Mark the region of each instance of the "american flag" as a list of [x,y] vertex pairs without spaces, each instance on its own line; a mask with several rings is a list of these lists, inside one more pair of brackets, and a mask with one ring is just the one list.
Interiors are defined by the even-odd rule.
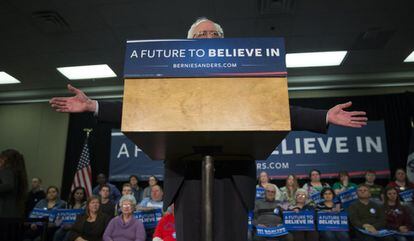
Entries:
[[92,193],[92,176],[90,163],[90,159],[88,143],[88,136],[85,140],[76,171],[71,188],[71,192],[72,191],[77,187],[81,187],[85,188],[86,192],[86,194],[88,197],[93,194]]

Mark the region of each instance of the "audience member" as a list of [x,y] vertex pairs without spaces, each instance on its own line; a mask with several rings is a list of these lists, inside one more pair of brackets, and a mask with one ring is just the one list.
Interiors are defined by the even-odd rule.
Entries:
[[[289,207],[289,210],[298,212],[301,211],[315,211],[314,207],[310,201],[308,197],[308,194],[306,190],[302,188],[301,188],[296,191],[294,204]],[[292,234],[295,241],[318,241],[319,239],[319,233],[316,231],[291,231]]]
[[25,208],[25,216],[28,217],[31,211],[38,202],[46,197],[46,194],[44,190],[41,185],[42,184],[42,180],[40,178],[36,177],[33,177],[31,181],[31,189],[28,194],[26,203]]
[[348,172],[344,171],[338,173],[338,182],[334,183],[333,187],[332,188],[334,191],[336,195],[337,195],[342,192],[346,191],[353,188],[357,188],[357,184],[350,182],[350,177]]
[[309,174],[310,181],[304,184],[303,187],[307,192],[309,196],[309,197],[314,194],[317,193],[321,192],[322,189],[326,187],[330,187],[329,183],[321,182],[321,173],[319,170],[313,169]]
[[[360,184],[358,187],[357,192],[358,199],[351,204],[349,208],[349,219],[352,226],[356,228],[355,234],[358,241],[372,241],[377,240],[390,241],[394,239],[389,236],[380,238],[372,236],[379,233],[378,231],[385,228],[385,215],[384,211],[382,207],[376,203],[370,200],[371,194],[370,196],[369,187],[364,184]],[[362,229],[372,234],[373,235],[366,234],[357,229]]]
[[143,194],[143,199],[148,198],[150,198],[151,194],[151,188],[156,185],[158,184],[158,180],[157,177],[152,175],[148,179],[148,186],[144,189]]
[[176,241],[175,221],[174,214],[174,204],[172,204],[168,209],[164,216],[161,219],[158,223],[154,233],[152,241]]
[[26,196],[28,187],[27,186],[27,176],[24,157],[17,151],[12,149],[8,149],[0,152],[0,218],[17,217],[22,217],[24,213],[25,196]]
[[[279,225],[283,224],[282,219],[283,215],[282,214],[282,209],[280,206],[281,202],[275,199],[276,194],[277,190],[273,184],[269,183],[265,186],[265,195],[264,199],[256,200],[254,211],[253,225],[257,227],[275,227]],[[267,238],[255,236],[253,240],[293,240],[290,234],[287,235],[282,236],[275,238]]]
[[[41,200],[36,204],[34,208],[37,209],[51,210],[58,209],[64,209],[67,205],[67,203],[59,198],[59,189],[55,186],[49,186],[47,189],[46,194],[46,198]],[[41,227],[34,223],[30,225],[30,229],[26,234],[25,236],[29,239],[35,239],[39,237],[41,233],[41,231],[40,233]],[[49,223],[48,226],[48,236],[52,238],[54,234],[57,229],[55,223]]]
[[[122,187],[122,196],[129,195],[133,195],[132,189],[129,183],[124,183]],[[121,207],[119,201],[116,205],[115,210],[115,216],[119,215],[122,212]],[[135,202],[136,204],[136,201]]]
[[142,201],[143,197],[143,189],[139,187],[138,182],[138,177],[135,175],[131,175],[129,178],[129,183],[131,186],[133,194],[137,202],[138,203]]
[[103,185],[102,185],[99,193],[100,197],[100,211],[101,211],[106,214],[111,218],[115,215],[115,203],[109,198],[110,196],[110,186],[109,186],[105,184]]
[[97,175],[97,181],[98,185],[93,188],[93,191],[92,191],[94,195],[99,195],[100,188],[104,185],[106,185],[110,187],[110,191],[111,191],[110,195],[110,199],[115,202],[117,202],[121,196],[121,195],[117,187],[114,185],[108,182],[105,174],[101,173]]
[[414,189],[414,184],[410,182],[409,181],[406,174],[405,170],[402,168],[398,168],[395,172],[394,181],[392,181],[386,186],[394,187],[399,192],[397,193],[411,189]]
[[279,188],[274,184],[270,182],[270,179],[267,173],[268,172],[263,171],[259,173],[258,182],[257,187],[260,187],[265,189],[266,185],[270,184],[275,186],[276,192],[275,200],[282,200],[282,193],[281,193]]
[[66,240],[71,241],[101,241],[103,234],[108,223],[109,223],[110,217],[104,213],[100,212],[100,202],[98,196],[94,196],[89,197],[86,203],[85,214],[77,216],[76,220],[69,232],[68,236]]
[[[85,209],[86,203],[86,193],[85,188],[81,187],[77,187],[72,190],[72,191],[69,197],[69,200],[67,204],[67,209]],[[61,224],[61,227],[55,232],[53,240],[56,241],[66,240],[66,235],[68,235],[68,231],[73,226],[70,224]],[[60,222],[60,217],[56,217],[57,222]]]
[[365,174],[365,186],[366,184],[369,188],[371,195],[371,200],[372,200],[378,203],[381,203],[383,199],[383,188],[381,185],[375,184],[376,176],[376,175],[375,171],[371,170],[368,170]]
[[[405,207],[401,205],[399,196],[397,190],[393,187],[388,186],[385,190],[384,197],[384,206],[386,218],[386,228],[397,231],[402,233],[406,233],[409,231],[413,231],[413,227],[411,222],[409,210]],[[397,235],[396,237],[398,241],[402,241],[413,240],[407,238],[403,236]]]
[[122,196],[119,202],[122,210],[122,214],[112,219],[109,223],[104,233],[103,238],[104,241],[132,241],[130,240],[139,241],[144,241],[146,237],[146,234],[143,223],[137,219],[134,218],[133,213],[135,209],[136,201],[133,195],[126,195]]
[[299,187],[298,183],[297,178],[295,175],[291,174],[287,177],[285,184],[285,186],[280,189],[282,200],[288,202],[289,205],[293,205],[295,203],[296,193],[296,192]]
[[163,207],[163,192],[162,188],[158,185],[154,185],[151,189],[151,193],[150,198],[144,198],[140,204],[139,204],[137,209],[140,210],[149,210],[158,208],[162,209]]
[[[336,195],[333,189],[334,188],[329,188],[324,188],[321,192],[321,197],[325,201],[317,205],[316,209],[319,211],[324,212],[339,212],[344,210],[341,207],[340,203],[334,203],[334,199]],[[348,232],[344,231],[320,231],[319,233],[323,241],[349,241],[350,239]]]

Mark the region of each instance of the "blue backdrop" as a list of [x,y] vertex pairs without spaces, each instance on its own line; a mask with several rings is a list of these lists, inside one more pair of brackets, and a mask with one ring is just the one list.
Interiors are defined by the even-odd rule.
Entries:
[[[361,175],[368,169],[376,171],[378,175],[389,176],[389,170],[387,149],[384,125],[384,121],[370,121],[367,126],[359,129],[348,128],[331,125],[327,134],[317,134],[305,131],[292,131],[266,160],[257,160],[257,172],[266,171],[272,178],[283,179],[289,174],[294,174],[300,177],[307,176],[309,171],[315,168],[320,170],[324,177],[336,177],[339,171],[348,171],[352,176]],[[113,130],[112,135],[110,165],[110,181],[123,181],[128,179],[129,175],[134,174],[138,176],[141,180],[147,179],[149,175],[155,175],[162,180],[163,172],[163,161],[153,161],[118,130]]]

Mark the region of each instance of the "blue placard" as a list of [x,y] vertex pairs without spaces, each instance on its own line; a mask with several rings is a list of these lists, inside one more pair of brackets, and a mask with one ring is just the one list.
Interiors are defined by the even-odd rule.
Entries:
[[52,209],[50,210],[38,208],[34,208],[31,213],[30,212],[29,218],[41,218],[48,217],[49,219],[49,223],[50,223],[54,222],[56,215],[56,211],[58,210]]
[[321,196],[321,192],[316,192],[310,195],[310,199],[316,204],[318,204],[324,201],[324,200]]
[[265,237],[276,237],[288,234],[288,232],[284,225],[278,225],[280,226],[270,227],[260,227],[256,226],[256,236]]
[[283,212],[283,223],[287,230],[293,230],[310,231],[315,230],[314,219],[314,211],[301,211],[297,212],[293,211],[287,211]]
[[162,209],[152,209],[154,210],[139,211],[135,211],[134,213],[134,217],[139,220],[143,223],[145,228],[155,228],[158,223],[162,217],[163,213],[162,214]]
[[260,187],[256,187],[256,197],[257,201],[259,199],[264,199],[265,193],[265,188]]
[[367,235],[375,237],[380,237],[378,238],[389,236],[394,234],[394,231],[385,229],[379,230],[378,231],[376,234],[374,234],[366,230],[358,228],[358,231]]
[[410,231],[403,233],[404,232],[393,231],[395,230],[391,231],[396,235],[407,236],[414,236],[414,231]]
[[412,202],[413,200],[414,189],[410,189],[399,193],[401,200],[405,202]]
[[338,195],[340,200],[342,204],[342,207],[345,208],[349,207],[350,204],[354,201],[358,199],[357,193],[357,189],[355,188],[351,188],[346,191],[342,192]]
[[85,213],[85,210],[83,209],[58,209],[56,213],[56,219],[60,219],[63,225],[64,224],[71,224],[75,223],[77,215],[79,215]]
[[284,41],[282,38],[220,38],[218,39],[174,39],[152,40],[133,40],[127,41],[124,70],[124,78],[130,78],[173,77],[193,77],[224,76],[286,76],[285,54]]
[[347,231],[349,230],[348,221],[348,217],[346,212],[338,212],[340,213],[334,212],[318,212],[317,216],[318,218],[317,219],[318,231]]

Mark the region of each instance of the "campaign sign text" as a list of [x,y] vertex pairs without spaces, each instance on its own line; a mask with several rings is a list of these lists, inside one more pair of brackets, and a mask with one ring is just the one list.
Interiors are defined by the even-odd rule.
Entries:
[[265,189],[261,187],[256,187],[256,199],[264,199],[265,191]]
[[346,191],[342,192],[339,194],[339,198],[342,204],[342,207],[346,208],[349,207],[350,204],[358,198],[357,195],[357,189],[355,188],[351,188]]
[[236,76],[286,76],[284,39],[280,38],[217,38],[215,39],[174,39],[152,40],[131,40],[127,41],[124,69],[124,78],[179,77]]
[[288,233],[286,227],[285,229],[284,225],[278,225],[280,226],[270,227],[257,227],[256,225],[256,236],[265,237],[276,237],[280,236],[285,235]]
[[318,220],[318,231],[347,231],[349,230],[348,223],[348,217],[346,212],[318,212],[317,216]]
[[287,211],[283,212],[283,223],[287,230],[295,230],[310,231],[315,230],[314,219],[314,211],[302,211],[298,212],[292,211]]
[[399,193],[401,200],[405,202],[412,202],[413,200],[414,189],[410,189]]
[[318,204],[324,201],[324,200],[321,196],[321,192],[316,192],[310,195],[310,199],[316,204]]
[[160,209],[152,209],[154,210],[142,211],[135,211],[134,213],[134,217],[139,220],[143,223],[145,228],[155,228],[158,223],[162,217],[162,210]]
[[58,209],[56,213],[56,217],[61,220],[63,224],[71,224],[75,223],[77,215],[83,214],[86,211],[83,209]]
[[49,223],[50,223],[54,222],[56,215],[57,210],[52,209],[52,210],[43,209],[39,208],[34,208],[31,213],[30,212],[29,218],[41,218],[48,217],[49,219]]

